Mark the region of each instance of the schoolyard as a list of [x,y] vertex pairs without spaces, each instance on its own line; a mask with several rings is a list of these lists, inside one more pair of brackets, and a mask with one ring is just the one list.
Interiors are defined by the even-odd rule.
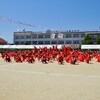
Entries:
[[13,62],[9,63],[4,62],[3,59],[0,58],[0,100],[100,100],[100,63],[93,61],[92,60],[90,64],[82,63],[80,63],[76,65],[72,65],[68,63],[64,63],[64,65],[60,65],[56,62],[51,63],[47,64],[43,64],[40,62],[35,62],[34,64],[30,64],[26,62],[22,63],[17,63]]

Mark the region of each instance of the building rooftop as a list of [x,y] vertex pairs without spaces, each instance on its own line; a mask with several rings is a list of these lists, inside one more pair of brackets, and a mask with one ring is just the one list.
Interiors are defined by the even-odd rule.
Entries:
[[0,44],[7,44],[7,41],[1,38],[0,39]]

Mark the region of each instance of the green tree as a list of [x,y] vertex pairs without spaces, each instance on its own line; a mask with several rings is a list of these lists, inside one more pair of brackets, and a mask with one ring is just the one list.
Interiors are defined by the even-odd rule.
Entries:
[[96,44],[100,44],[100,36],[96,38]]
[[93,44],[93,40],[92,40],[91,36],[87,35],[85,35],[84,40],[81,41],[81,44]]
[[84,40],[83,41],[82,39],[81,44],[86,44]]

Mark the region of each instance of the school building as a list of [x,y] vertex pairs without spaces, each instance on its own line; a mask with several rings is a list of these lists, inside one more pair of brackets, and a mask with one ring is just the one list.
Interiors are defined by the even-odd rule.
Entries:
[[53,31],[49,30],[45,32],[39,32],[25,31],[26,30],[22,31],[14,32],[13,37],[13,43],[16,45],[26,45],[24,44],[29,45],[80,45],[81,40],[83,40],[86,34],[87,34],[91,35],[93,40],[94,40],[94,44],[95,42],[95,41],[98,35],[100,36],[100,31],[81,31],[77,30],[61,31]]

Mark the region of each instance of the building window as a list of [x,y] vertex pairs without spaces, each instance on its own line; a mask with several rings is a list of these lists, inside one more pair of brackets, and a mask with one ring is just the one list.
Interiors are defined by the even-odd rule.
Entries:
[[24,40],[23,42],[22,40],[20,44],[25,44]]
[[18,45],[19,43],[19,41],[16,41],[15,44]]
[[86,34],[81,34],[81,37],[84,37],[85,35]]
[[36,36],[38,35],[33,35],[32,37],[33,39],[38,37]]
[[45,44],[50,44],[50,41],[45,41]]
[[95,35],[93,35],[91,36],[92,40],[96,41],[97,36]]
[[50,38],[50,35],[45,35],[45,38]]
[[73,34],[74,39],[75,38],[78,38],[79,36],[79,34]]
[[93,41],[96,41],[96,38],[92,38]]
[[66,40],[66,44],[72,44],[72,41],[68,40],[67,42]]
[[52,41],[51,44],[57,44],[57,41]]
[[19,39],[19,36],[15,36],[15,39]]
[[38,38],[43,38],[43,35],[38,35]]
[[31,35],[27,35],[26,38],[27,39],[31,39]]
[[73,44],[79,44],[80,43],[79,40],[75,40],[74,39]]
[[64,41],[58,41],[58,44],[64,44]]
[[43,44],[43,41],[38,41],[38,44]]
[[25,36],[21,36],[21,39],[25,39]]
[[27,42],[24,44],[29,45],[31,44],[31,41],[25,41]]
[[37,41],[33,41],[32,44],[36,45],[37,43]]
[[66,34],[66,38],[71,38],[72,36],[72,34]]
[[56,38],[58,38],[58,34],[56,32],[55,37]]

